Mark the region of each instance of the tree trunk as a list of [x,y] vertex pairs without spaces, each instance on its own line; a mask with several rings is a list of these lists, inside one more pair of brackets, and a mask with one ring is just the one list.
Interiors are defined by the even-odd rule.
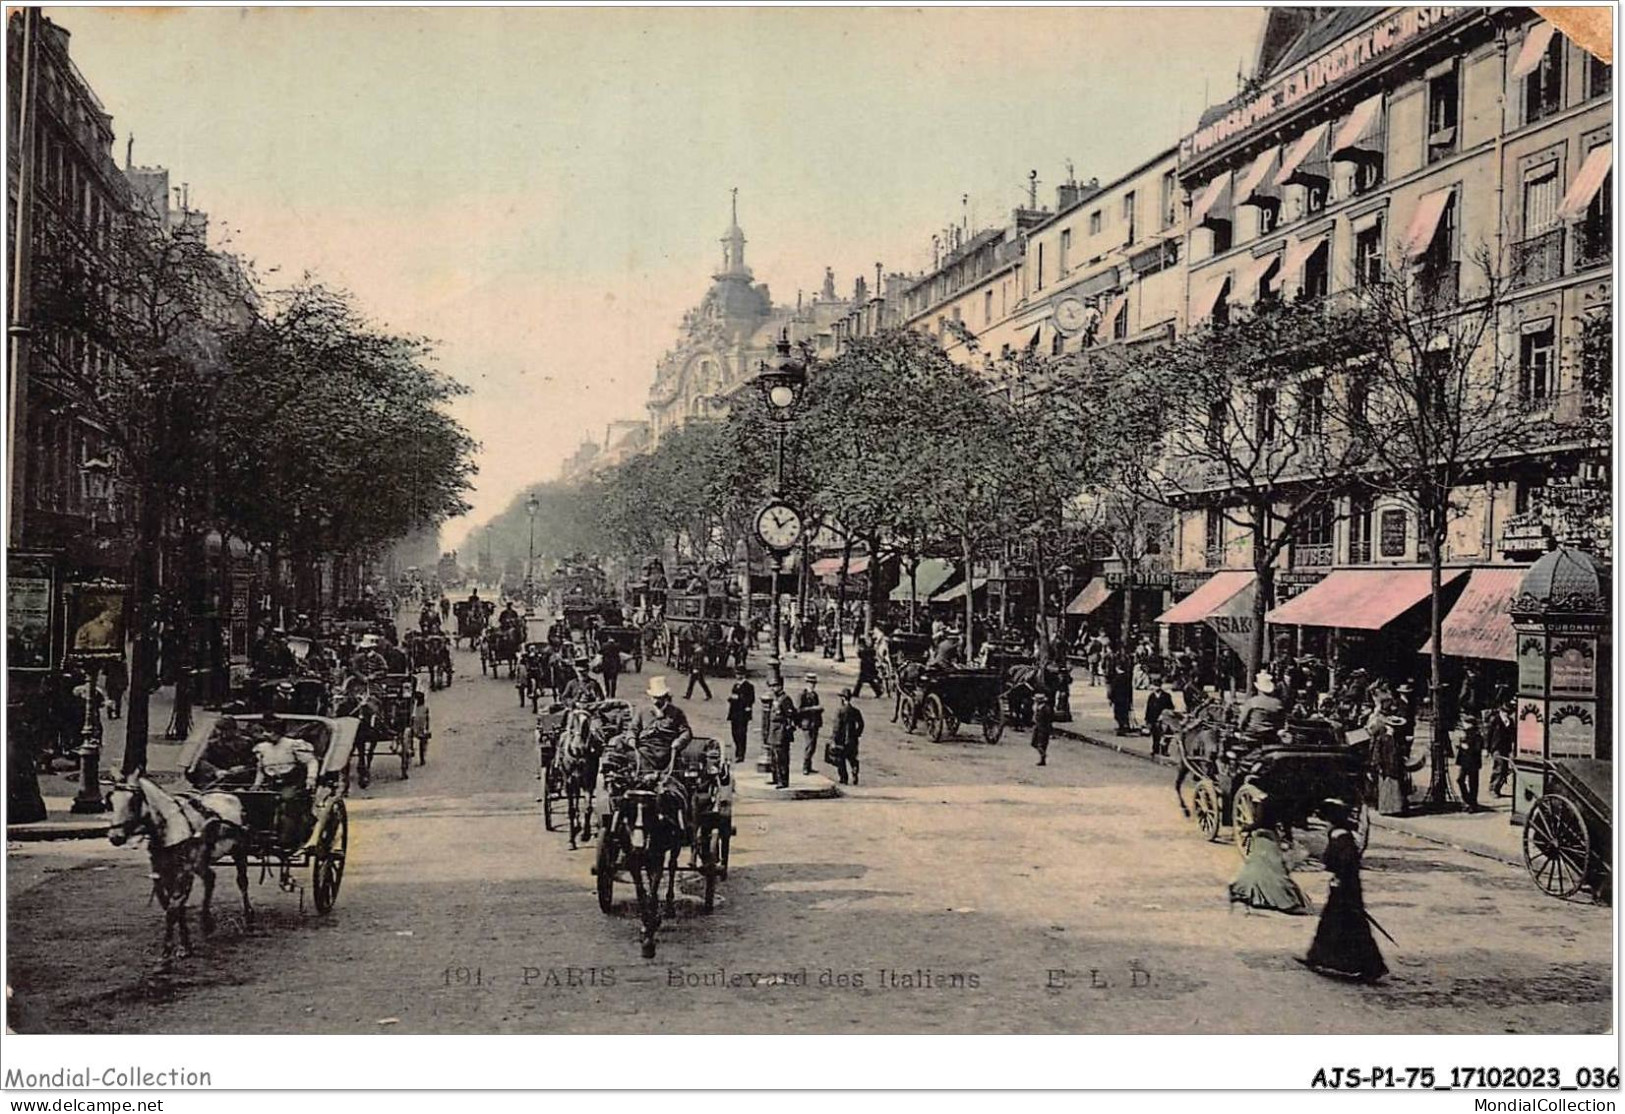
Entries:
[[910,632],[918,632],[918,588],[917,573],[919,560],[917,556],[910,554],[909,574],[910,582],[910,597],[909,628]]
[[975,606],[974,601],[974,568],[970,535],[967,529],[960,532],[960,545],[964,571],[964,613],[965,619],[963,651],[964,657],[967,661],[975,654],[974,631]]
[[882,605],[880,570],[880,537],[878,531],[871,534],[868,539],[870,557],[867,602],[867,612],[864,622],[865,635],[870,633],[875,625]]
[[1442,560],[1444,525],[1444,507],[1428,506],[1424,515],[1430,538],[1429,568],[1430,584],[1430,624],[1431,646],[1429,658],[1429,691],[1431,710],[1430,772],[1429,803],[1436,808],[1445,808],[1450,802],[1448,777],[1450,754],[1448,725],[1445,721],[1442,696]]
[[1034,536],[1034,570],[1036,579],[1037,629],[1038,643],[1036,661],[1040,669],[1046,668],[1049,660],[1050,636],[1047,602],[1046,570],[1041,536]]
[[200,613],[200,566],[207,561],[198,551],[205,541],[194,531],[187,531],[179,541],[181,557],[179,564],[180,583],[174,613],[174,632],[172,641],[177,651],[178,662],[173,713],[164,733],[167,740],[184,740],[190,735],[194,695],[193,688],[193,672],[196,667],[194,618]]
[[1274,592],[1274,553],[1270,551],[1263,524],[1268,521],[1269,507],[1254,507],[1253,512],[1253,556],[1255,576],[1255,592],[1253,604],[1253,628],[1250,634],[1243,687],[1244,691],[1251,687],[1252,679],[1265,667],[1266,631],[1265,615],[1273,608]]
[[845,662],[844,649],[844,622],[847,586],[853,541],[849,535],[845,542],[838,584],[836,623],[836,661]]
[[125,728],[126,742],[121,769],[126,776],[145,769],[148,759],[147,744],[150,733],[150,697],[155,677],[155,649],[150,628],[152,620],[151,597],[156,589],[153,562],[159,542],[159,510],[144,478],[136,487],[136,526],[130,578],[130,629],[133,634]]

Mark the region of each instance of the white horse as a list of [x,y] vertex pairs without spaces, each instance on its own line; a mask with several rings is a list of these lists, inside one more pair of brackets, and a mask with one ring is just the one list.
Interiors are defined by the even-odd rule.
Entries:
[[163,959],[166,965],[174,954],[174,937],[178,926],[182,957],[192,954],[185,909],[194,878],[202,878],[204,891],[200,915],[205,936],[213,933],[216,924],[210,907],[215,879],[212,863],[221,856],[233,858],[246,927],[252,926],[252,910],[248,899],[247,838],[241,801],[232,793],[169,794],[139,770],[108,793],[113,819],[108,831],[110,843],[118,847],[139,836],[147,837],[154,891],[166,914]]

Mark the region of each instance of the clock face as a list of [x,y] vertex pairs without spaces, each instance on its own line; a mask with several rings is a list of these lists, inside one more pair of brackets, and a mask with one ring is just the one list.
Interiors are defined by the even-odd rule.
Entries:
[[1088,310],[1083,302],[1075,298],[1064,298],[1055,304],[1053,314],[1055,325],[1063,332],[1074,333],[1082,329],[1087,322]]
[[785,503],[773,502],[764,507],[758,515],[756,526],[758,536],[766,547],[777,550],[791,550],[800,539],[802,531],[802,521],[797,511]]

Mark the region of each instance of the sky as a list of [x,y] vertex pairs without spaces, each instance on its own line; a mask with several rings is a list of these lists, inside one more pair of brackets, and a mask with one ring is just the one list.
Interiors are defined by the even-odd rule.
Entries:
[[856,276],[929,266],[932,234],[967,215],[973,228],[999,225],[1024,198],[1029,170],[1038,170],[1040,202],[1051,206],[1070,159],[1080,180],[1109,181],[1177,142],[1206,104],[1228,99],[1256,49],[1262,8],[183,8],[45,8],[71,35],[71,55],[113,117],[119,161],[133,135],[135,165],[161,165],[272,285],[308,273],[350,290],[367,313],[392,329],[436,339],[439,366],[473,389],[453,410],[482,446],[472,512],[442,530],[446,549],[502,510],[526,485],[556,476],[563,460],[617,418],[641,418],[656,363],[720,265],[731,188],[737,187],[747,262],[781,304],[818,289],[827,265],[846,296]]

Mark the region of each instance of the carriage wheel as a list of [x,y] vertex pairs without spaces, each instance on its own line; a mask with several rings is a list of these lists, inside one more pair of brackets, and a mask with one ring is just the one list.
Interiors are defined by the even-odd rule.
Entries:
[[916,729],[918,717],[918,707],[913,697],[905,695],[901,699],[899,710],[899,719],[906,733],[912,734]]
[[608,914],[613,910],[613,895],[616,866],[615,850],[611,828],[606,827],[601,830],[594,871],[596,876],[596,886],[598,905],[603,913]]
[[701,852],[702,870],[705,882],[703,907],[706,912],[713,912],[716,884],[723,870],[722,863],[722,833],[728,821],[724,819],[720,821],[714,820],[707,824],[702,836]]
[[926,696],[921,712],[925,727],[932,741],[940,743],[951,734],[947,726],[947,712],[939,696],[933,693]]
[[1562,898],[1570,897],[1579,890],[1587,877],[1590,857],[1590,836],[1583,818],[1574,804],[1562,796],[1547,794],[1537,800],[1525,823],[1523,846],[1525,864],[1536,884],[1549,895]]
[[554,773],[551,761],[544,766],[543,809],[545,830],[550,832],[554,830]]
[[1234,842],[1239,852],[1245,857],[1250,850],[1253,825],[1258,817],[1265,795],[1262,790],[1252,783],[1246,783],[1238,789],[1233,800],[1232,809],[1234,824]]
[[1218,842],[1222,826],[1222,807],[1217,788],[1211,780],[1203,778],[1196,785],[1193,796],[1193,807],[1197,823],[1204,836],[1211,842]]
[[341,886],[347,851],[347,812],[342,799],[335,799],[325,816],[316,842],[312,875],[312,885],[315,907],[318,914],[327,914],[335,903]]
[[405,727],[401,732],[397,742],[397,746],[400,762],[401,776],[403,780],[408,779],[412,756],[412,739],[410,729]]
[[996,744],[1000,742],[1005,728],[1005,715],[1002,702],[996,699],[990,707],[985,709],[981,718],[981,723],[984,741],[989,744]]

